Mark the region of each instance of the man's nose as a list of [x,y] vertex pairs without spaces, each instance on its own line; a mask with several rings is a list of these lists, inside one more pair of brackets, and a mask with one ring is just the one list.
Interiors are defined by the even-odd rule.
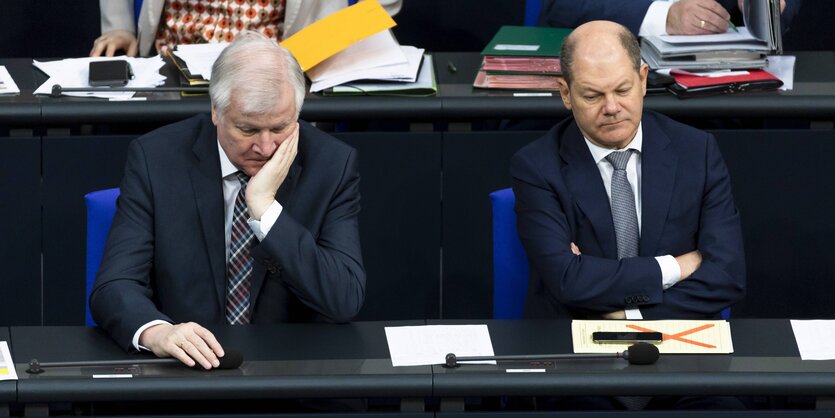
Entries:
[[277,146],[271,135],[270,131],[264,131],[258,135],[255,145],[256,145],[256,149],[261,155],[270,156],[275,152]]
[[620,106],[616,96],[613,94],[607,94],[605,97],[604,110],[605,114],[610,115],[617,114],[620,110]]

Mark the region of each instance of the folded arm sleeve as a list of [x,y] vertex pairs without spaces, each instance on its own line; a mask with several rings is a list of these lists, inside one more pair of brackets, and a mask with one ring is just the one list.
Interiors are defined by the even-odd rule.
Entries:
[[633,33],[637,35],[646,13],[653,0],[584,0],[580,1],[574,0],[547,0],[543,2],[539,21],[539,25],[546,26],[568,28],[574,28],[588,22],[596,20],[607,20],[616,22],[625,26]]

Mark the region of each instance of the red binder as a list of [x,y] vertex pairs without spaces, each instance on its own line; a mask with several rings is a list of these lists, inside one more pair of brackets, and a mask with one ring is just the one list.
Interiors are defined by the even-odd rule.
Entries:
[[748,70],[748,74],[744,74],[719,77],[707,77],[685,74],[672,74],[676,82],[667,88],[679,98],[697,97],[709,95],[751,91],[761,91],[774,90],[782,86],[783,82],[773,75],[763,70]]

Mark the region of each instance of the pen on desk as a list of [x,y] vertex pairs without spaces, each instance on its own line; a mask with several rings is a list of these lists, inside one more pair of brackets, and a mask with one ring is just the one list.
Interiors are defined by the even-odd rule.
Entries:
[[729,20],[728,22],[731,29],[738,33],[739,31],[737,27],[733,22]]
[[450,72],[455,73],[457,72],[457,68],[452,61],[448,61],[448,68]]

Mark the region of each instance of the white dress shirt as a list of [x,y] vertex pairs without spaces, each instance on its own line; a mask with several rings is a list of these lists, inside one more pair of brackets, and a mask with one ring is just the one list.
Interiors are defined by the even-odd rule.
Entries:
[[657,0],[650,5],[640,27],[638,37],[644,37],[652,35],[656,36],[666,34],[666,22],[670,6],[678,0],[670,0],[666,1],[662,0]]
[[[642,132],[642,125],[639,125],[635,138],[623,149],[631,149],[636,151],[631,154],[627,164],[626,171],[627,177],[635,197],[636,210],[639,236],[641,231],[642,219],[641,171],[641,155],[643,139]],[[593,143],[589,139],[584,137],[585,141],[602,177],[606,193],[611,202],[611,184],[614,167],[604,158],[615,149],[605,148]],[[662,288],[666,289],[674,285],[680,280],[681,272],[678,263],[672,255],[655,256],[662,273]],[[625,309],[627,319],[643,319],[639,309]]]

